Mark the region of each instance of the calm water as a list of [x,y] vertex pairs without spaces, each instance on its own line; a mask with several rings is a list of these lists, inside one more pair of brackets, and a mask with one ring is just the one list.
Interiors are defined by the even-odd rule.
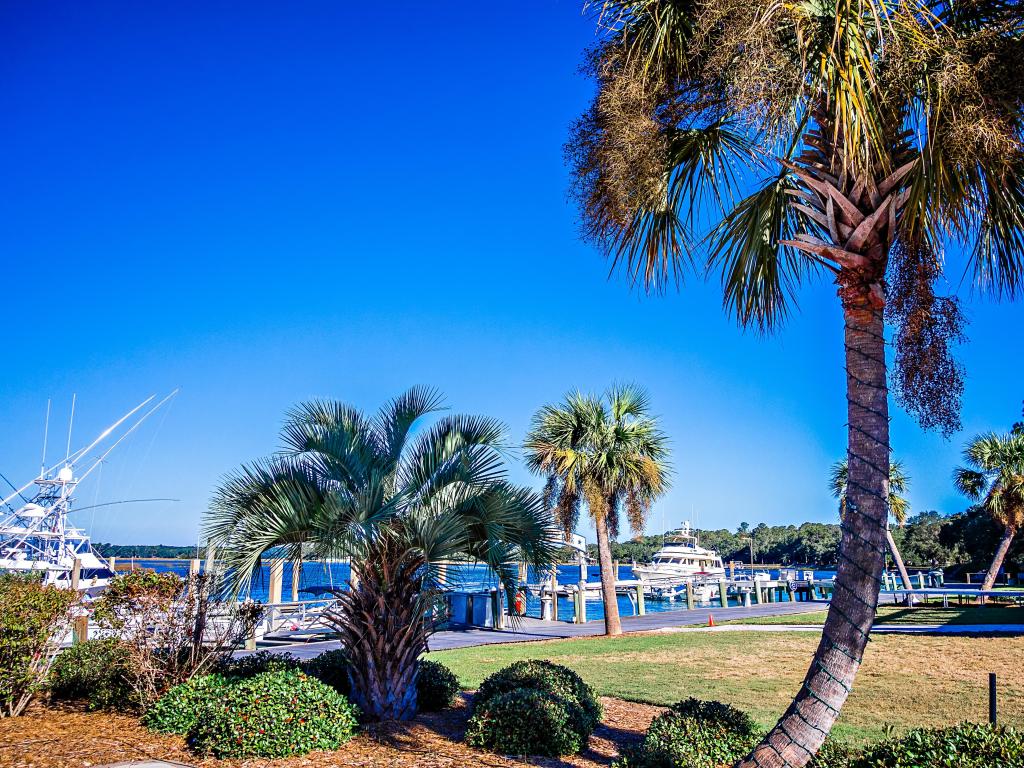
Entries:
[[[349,567],[347,563],[310,563],[303,563],[299,579],[300,599],[311,599],[319,596],[324,588],[344,588],[349,579]],[[466,590],[487,589],[497,586],[495,576],[485,566],[460,566],[451,568],[449,578],[457,581],[459,587]],[[158,560],[136,559],[135,564],[158,571],[170,571],[185,576],[188,572],[189,564],[188,560]],[[268,596],[269,565],[264,565],[252,585],[249,596],[254,600],[266,601]],[[686,599],[671,601],[646,598],[645,605],[648,613],[685,609]],[[558,580],[560,584],[575,584],[579,582],[580,571],[577,565],[564,565],[558,567]],[[291,563],[285,563],[282,589],[283,599],[290,599],[292,586],[293,571]],[[599,599],[587,601],[587,621],[603,619],[603,607]],[[635,606],[628,596],[620,595],[618,599],[620,615],[627,616],[635,614]],[[560,598],[559,603],[559,618],[566,619],[573,615],[574,609],[571,599]],[[528,596],[527,613],[532,616],[540,616],[540,602],[538,594]],[[599,582],[599,567],[591,564],[587,570],[587,582]],[[835,571],[814,569],[815,580],[833,579]],[[634,579],[631,567],[623,564],[619,569],[619,579]],[[531,583],[537,583],[536,575],[531,568],[527,579]],[[770,570],[771,577],[778,578],[778,570]]]

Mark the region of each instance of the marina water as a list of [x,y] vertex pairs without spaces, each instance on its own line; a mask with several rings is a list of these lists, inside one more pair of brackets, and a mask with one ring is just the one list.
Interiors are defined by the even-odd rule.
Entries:
[[[307,562],[302,565],[299,581],[299,600],[314,599],[323,595],[326,589],[347,587],[350,572],[348,564],[343,562]],[[450,566],[449,580],[455,582],[457,588],[470,591],[491,589],[497,585],[497,579],[489,569],[480,565]],[[159,572],[171,571],[186,577],[189,569],[189,560],[153,559],[135,559],[134,564]],[[265,563],[252,583],[249,598],[264,602],[268,599],[269,563]],[[672,601],[647,598],[645,602],[646,613],[650,613],[686,609],[686,599]],[[557,566],[559,584],[577,584],[580,576],[579,565],[569,564]],[[603,620],[603,606],[599,597],[587,600],[587,621]],[[636,606],[629,596],[619,594],[618,599],[620,616],[635,615]],[[292,564],[284,563],[282,593],[286,600],[290,598],[292,581]],[[540,616],[540,598],[534,589],[527,599],[527,614],[533,616]],[[575,614],[571,599],[559,598],[559,619],[569,619]],[[627,580],[635,578],[630,565],[620,565],[617,578]],[[600,582],[599,567],[592,565],[587,568],[587,581],[595,583]],[[835,575],[835,571],[814,569],[814,580],[832,579]],[[535,585],[539,580],[532,568],[528,572],[528,582]],[[779,570],[765,570],[774,579],[779,578]],[[812,566],[803,567],[795,566],[800,571],[811,570]]]

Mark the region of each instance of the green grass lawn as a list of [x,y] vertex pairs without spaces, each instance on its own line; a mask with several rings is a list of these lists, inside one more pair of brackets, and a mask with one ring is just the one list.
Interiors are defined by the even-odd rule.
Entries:
[[[1002,605],[941,607],[941,605],[929,605],[910,608],[892,605],[883,605],[878,608],[876,624],[910,625],[915,624],[985,625],[998,624],[1024,624],[1024,608]],[[775,624],[824,624],[826,611],[792,615],[756,617],[733,620],[721,623],[758,625]]]
[[[691,696],[728,702],[747,711],[767,729],[786,708],[804,675],[819,637],[809,633],[636,633],[613,639],[593,638],[483,646],[429,654],[452,669],[465,689],[476,689],[485,676],[520,658],[544,658],[573,668],[602,695],[662,705]],[[987,672],[998,672],[1001,718],[1007,723],[1024,727],[1024,637],[960,637],[887,635],[872,638],[854,690],[835,729],[837,736],[855,744],[880,739],[890,722],[898,727],[941,726],[964,720],[984,721],[987,716]]]

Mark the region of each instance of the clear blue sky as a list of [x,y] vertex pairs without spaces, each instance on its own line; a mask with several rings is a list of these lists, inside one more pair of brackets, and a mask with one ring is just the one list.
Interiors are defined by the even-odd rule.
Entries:
[[[696,513],[705,528],[834,519],[825,473],[845,448],[841,321],[833,287],[822,282],[801,292],[801,312],[773,339],[742,333],[721,310],[717,285],[690,280],[681,293],[646,299],[609,275],[601,257],[578,239],[561,152],[567,126],[587,103],[591,87],[576,73],[581,50],[593,40],[593,27],[575,0],[541,0],[519,4],[457,3],[73,3],[40,1],[2,4],[0,230],[5,310],[0,408],[0,472],[20,481],[37,472],[46,399],[54,398],[54,423],[64,423],[72,392],[79,395],[78,437],[97,431],[148,394],[183,388],[174,405],[110,458],[98,481],[82,487],[80,503],[166,495],[182,502],[107,508],[79,516],[99,541],[188,544],[218,478],[239,463],[273,451],[283,411],[302,398],[337,397],[370,409],[413,383],[438,386],[454,409],[502,417],[518,443],[535,408],[574,388],[600,390],[614,380],[646,385],[673,441],[674,487],[650,521],[652,531]],[[912,505],[952,512],[963,507],[948,479],[964,438],[981,429],[1006,428],[1020,414],[1023,369],[1017,354],[1022,307],[972,299],[967,290],[970,343],[961,352],[968,369],[963,433],[946,442],[895,412],[893,444],[913,475]],[[535,483],[517,463],[514,478]]]

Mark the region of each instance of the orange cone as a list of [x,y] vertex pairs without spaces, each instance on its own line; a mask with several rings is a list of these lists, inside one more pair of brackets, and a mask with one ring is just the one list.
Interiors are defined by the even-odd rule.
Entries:
[[713,614],[709,613],[708,622],[708,627],[714,627],[715,625]]

